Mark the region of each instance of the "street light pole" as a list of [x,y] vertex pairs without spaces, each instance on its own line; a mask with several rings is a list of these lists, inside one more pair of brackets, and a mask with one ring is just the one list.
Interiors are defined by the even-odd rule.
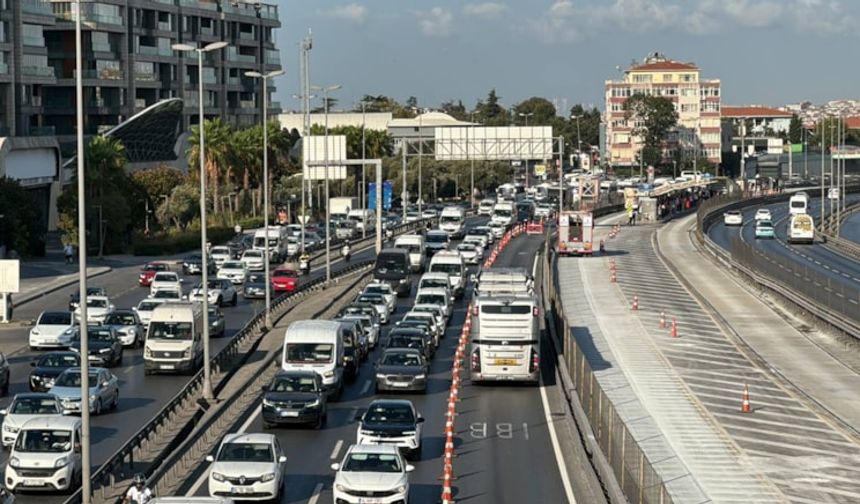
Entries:
[[474,111],[471,114],[471,123],[469,131],[470,135],[469,142],[467,142],[467,154],[471,159],[471,169],[470,180],[471,184],[470,193],[470,205],[473,210],[475,206],[475,188],[474,184],[475,162],[475,157],[472,153],[472,147],[471,143],[475,141],[474,134]]
[[276,70],[264,74],[264,73],[251,71],[245,72],[245,75],[252,78],[258,78],[262,80],[263,95],[262,98],[263,112],[262,116],[263,128],[263,211],[265,235],[265,239],[264,254],[266,258],[264,262],[265,292],[265,326],[269,328],[273,327],[271,319],[271,292],[270,267],[269,222],[269,192],[268,159],[268,137],[267,133],[268,127],[268,89],[267,84],[269,79],[285,74],[285,70]]
[[90,504],[92,499],[91,470],[90,408],[88,349],[87,269],[86,210],[85,199],[86,189],[85,178],[84,127],[83,110],[82,61],[81,0],[75,0],[75,42],[76,62],[75,83],[76,105],[77,179],[78,211],[79,285],[79,297],[80,323],[79,327],[81,364],[81,418],[82,422],[81,443],[82,469],[81,474],[82,504]]
[[418,165],[418,211],[423,219],[423,205],[422,182],[422,168],[423,146],[423,130],[422,119],[423,121],[421,110],[418,110],[419,128],[419,142]]
[[326,235],[325,239],[326,245],[325,249],[326,265],[326,281],[331,281],[331,258],[330,247],[331,243],[330,224],[330,205],[329,172],[328,135],[329,131],[328,124],[329,100],[328,96],[329,92],[339,90],[341,85],[332,85],[330,86],[311,86],[311,90],[322,91],[324,103],[324,113],[325,123],[324,146],[325,170],[324,181],[325,203],[325,225]]
[[[362,108],[362,160],[366,159],[366,136],[365,132],[366,128],[366,122],[365,103],[363,100],[361,104]],[[362,189],[361,193],[362,199],[362,209],[367,210],[366,183],[365,165],[363,162],[361,166],[362,176]],[[367,226],[366,217],[366,212],[362,212],[362,218],[363,226],[362,233],[362,237],[366,239],[366,230]],[[376,188],[377,194],[377,199],[381,199],[382,188],[378,187]]]
[[204,370],[202,395],[205,400],[213,400],[214,396],[211,379],[209,313],[208,292],[208,265],[206,203],[205,135],[204,103],[203,86],[203,53],[218,50],[227,46],[226,42],[220,41],[211,43],[201,48],[185,44],[175,44],[171,47],[177,51],[187,52],[196,51],[198,58],[198,122],[199,134],[200,194],[201,234],[201,265],[202,318],[204,361]]

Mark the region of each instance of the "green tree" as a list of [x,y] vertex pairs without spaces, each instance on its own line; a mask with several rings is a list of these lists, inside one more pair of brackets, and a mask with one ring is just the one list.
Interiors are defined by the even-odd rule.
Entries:
[[[392,98],[384,95],[364,95],[359,103],[364,103],[365,107],[365,112],[371,113],[376,112],[391,112],[394,118],[410,118],[415,116],[414,112],[410,109],[402,105]],[[361,104],[358,104],[354,109],[355,112],[362,112]]]
[[44,237],[42,233],[41,224],[43,217],[32,194],[22,187],[18,181],[7,177],[0,177],[0,221],[0,245],[4,246],[9,250],[15,250],[20,256],[25,258],[35,255],[41,255],[44,248]]
[[581,104],[576,104],[570,110],[570,126],[572,130],[571,144],[576,146],[576,136],[577,120],[572,117],[579,116],[579,136],[583,146],[592,145],[599,145],[599,140],[601,117],[601,112],[596,108],[587,109]]
[[184,183],[173,188],[168,198],[160,204],[156,210],[156,217],[162,225],[166,227],[172,225],[179,229],[187,227],[194,219],[199,218],[200,213],[199,209],[200,195],[199,188],[196,184],[190,183]]
[[[527,123],[531,125],[545,125],[549,124],[556,119],[556,111],[555,107],[549,100],[539,97],[532,97],[513,106],[512,117],[517,124],[524,125]],[[523,114],[522,118],[519,114]]]
[[470,115],[467,111],[461,100],[454,101],[453,99],[440,104],[440,110],[460,121],[466,121],[470,120]]
[[474,111],[477,121],[487,126],[506,126],[510,124],[510,116],[507,110],[500,104],[500,100],[495,89],[491,89],[488,94],[486,101],[479,100]]
[[[232,179],[232,166],[231,162],[235,160],[235,154],[233,150],[233,133],[230,125],[217,118],[204,121],[205,145],[205,157],[207,180],[207,188],[212,194],[213,208],[216,213],[220,212],[219,191],[223,182]],[[199,173],[200,168],[199,161],[199,126],[193,126],[191,130],[189,141],[190,147],[187,154],[190,168],[195,175]]]
[[633,134],[644,140],[641,155],[641,159],[644,164],[656,166],[662,162],[662,149],[664,138],[669,131],[677,125],[678,115],[671,101],[665,97],[636,94],[628,99],[624,104],[625,118],[632,123],[639,125],[633,127]]
[[817,122],[815,126],[812,135],[809,139],[810,144],[819,146],[824,145],[824,149],[827,150],[831,144],[838,144],[842,143],[838,138],[840,130],[844,131],[844,122],[839,117],[827,117]]
[[795,114],[793,114],[790,121],[789,125],[788,136],[790,143],[795,144],[801,143],[803,139],[803,127],[802,122],[799,117]]

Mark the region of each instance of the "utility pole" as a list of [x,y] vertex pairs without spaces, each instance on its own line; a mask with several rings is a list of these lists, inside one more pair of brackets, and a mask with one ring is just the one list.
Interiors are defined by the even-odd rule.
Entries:
[[407,150],[408,146],[407,139],[403,138],[401,142],[402,164],[402,200],[401,204],[402,208],[402,215],[403,223],[406,223],[407,215],[408,192],[407,189]]
[[[362,160],[366,159],[366,138],[365,134],[366,126],[365,101],[361,101],[362,113]],[[367,187],[366,182],[365,165],[363,162],[361,166],[362,176],[362,188],[361,192],[362,202],[362,207],[366,212],[367,209],[366,192]],[[362,215],[363,228],[362,231],[362,237],[366,239],[366,230],[367,226],[366,217],[366,213],[365,211]],[[380,200],[382,193],[382,188],[377,186],[377,200]]]
[[470,135],[469,140],[467,143],[467,154],[471,159],[471,173],[470,180],[471,178],[470,201],[471,206],[474,210],[475,204],[475,188],[474,184],[475,164],[475,157],[472,153],[471,142],[474,142],[474,112],[471,112],[471,124],[469,130]]

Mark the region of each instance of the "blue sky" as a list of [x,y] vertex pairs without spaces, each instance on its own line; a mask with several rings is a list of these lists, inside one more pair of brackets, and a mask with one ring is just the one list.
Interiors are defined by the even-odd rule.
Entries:
[[287,75],[278,81],[277,97],[285,110],[299,108],[292,96],[298,92],[298,43],[310,27],[315,42],[311,55],[311,83],[344,85],[336,94],[345,108],[365,94],[385,94],[403,101],[410,95],[418,96],[419,103],[434,106],[447,99],[461,99],[468,108],[494,86],[506,106],[535,95],[567,101],[568,108],[575,103],[601,104],[604,79],[617,77],[616,65],[626,68],[630,62],[656,50],[676,60],[697,62],[705,78],[721,78],[724,104],[782,105],[807,99],[816,103],[843,98],[860,98],[859,28],[860,1],[854,0],[401,0],[278,0],[282,25],[277,36]]

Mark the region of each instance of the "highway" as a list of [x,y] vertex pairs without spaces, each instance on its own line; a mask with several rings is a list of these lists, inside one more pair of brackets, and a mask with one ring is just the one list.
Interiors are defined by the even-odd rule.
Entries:
[[[721,219],[708,229],[709,235],[718,245],[726,250],[731,250],[731,240],[738,235],[745,241],[763,250],[773,257],[780,257],[790,261],[798,262],[808,267],[816,269],[834,281],[855,288],[860,286],[860,263],[839,253],[819,242],[811,244],[788,244],[787,239],[788,205],[787,201],[762,206],[771,210],[776,234],[776,239],[756,239],[754,230],[755,226],[754,215],[758,207],[748,207],[743,209],[744,223],[741,227],[726,226]],[[810,213],[817,221],[820,214],[820,198],[811,198],[810,203]],[[857,196],[852,196],[849,201],[857,201]]]
[[[556,460],[541,388],[515,385],[473,387],[466,379],[456,420],[455,499],[459,502],[567,502],[564,483]],[[333,475],[329,465],[339,460],[355,439],[356,431],[355,415],[374,400],[372,364],[379,356],[388,334],[385,330],[380,344],[362,367],[358,379],[347,387],[340,402],[330,404],[327,426],[319,431],[300,427],[274,429],[288,458],[286,484],[283,502],[331,502]],[[470,296],[467,289],[465,299],[457,302],[451,322],[432,363],[427,394],[386,394],[385,397],[404,397],[413,401],[417,409],[425,418],[422,456],[410,478],[411,488],[410,502],[438,502],[440,494],[441,457],[446,404],[452,358],[465,316]],[[523,236],[514,240],[499,257],[495,266],[519,266],[531,268],[543,238]],[[208,464],[203,463],[178,494],[207,495]],[[388,327],[393,327],[414,302],[411,296],[398,300],[397,311]],[[235,429],[262,433],[261,418],[256,414]],[[543,365],[546,383],[554,383],[551,366]]]
[[856,212],[844,221],[840,229],[840,237],[850,240],[856,243],[860,244],[860,212]]
[[[120,400],[118,409],[92,418],[91,434],[93,467],[97,468],[158,412],[192,377],[185,375],[153,375],[144,377],[142,349],[125,348],[122,365],[111,369],[118,379],[120,386]],[[9,395],[0,401],[4,408],[16,393],[29,391],[28,379],[31,368],[30,363],[44,351],[31,351],[28,346],[29,327],[0,328],[0,348],[9,359],[11,383]],[[137,279],[142,264],[116,267],[109,273],[90,280],[88,285],[104,287],[117,309],[131,308],[148,295],[150,288],[138,286]],[[246,322],[265,307],[262,300],[247,300],[241,297],[241,289],[237,307],[226,306],[221,308],[225,317],[226,329],[224,337],[211,338],[211,355],[217,354]],[[77,288],[71,286],[49,294],[40,300],[27,303],[16,309],[16,318],[23,320],[35,319],[43,310],[67,310],[69,297]],[[323,261],[314,261],[311,276],[303,278],[302,282],[325,275]],[[374,254],[372,247],[355,253],[352,261],[370,260]],[[200,282],[200,276],[185,276],[183,287],[187,293]],[[333,251],[333,272],[343,267],[339,252]],[[0,464],[5,469],[8,451],[1,451]],[[59,495],[47,498],[52,502],[61,502],[66,497]],[[18,500],[25,503],[31,501],[31,496],[21,495]]]

